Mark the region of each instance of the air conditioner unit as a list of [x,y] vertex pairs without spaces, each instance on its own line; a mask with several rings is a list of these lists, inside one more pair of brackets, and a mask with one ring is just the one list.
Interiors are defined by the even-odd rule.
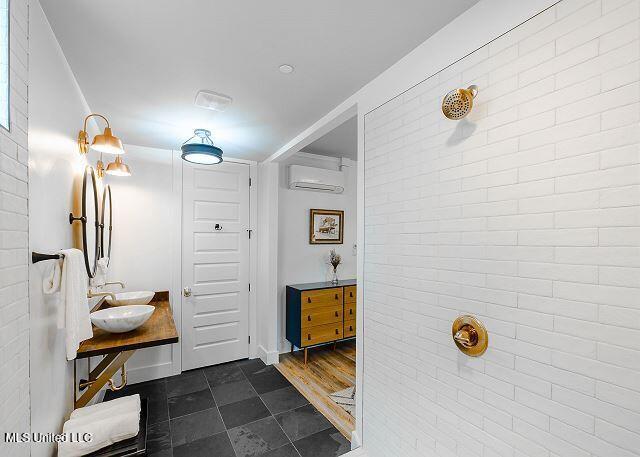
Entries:
[[295,165],[289,166],[289,188],[292,189],[313,191],[317,191],[340,194],[344,191],[344,175],[342,171],[336,171],[311,167]]

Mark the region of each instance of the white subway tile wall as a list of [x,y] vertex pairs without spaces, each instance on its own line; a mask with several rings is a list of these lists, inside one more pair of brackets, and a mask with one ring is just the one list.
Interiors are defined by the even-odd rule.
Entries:
[[[29,314],[28,291],[28,170],[27,166],[28,82],[28,0],[10,0],[10,132],[0,127],[0,432],[0,456],[29,456],[30,444],[5,444],[5,432],[28,432],[30,427],[29,380]],[[7,1],[0,1],[0,7],[6,7]]]
[[[564,0],[365,116],[365,179],[364,444],[371,456],[633,457],[640,447],[640,0]],[[477,315],[489,328],[489,349],[482,358],[470,359],[458,351],[451,340],[451,321],[463,312]],[[477,83],[480,91],[471,114],[463,121],[446,120],[439,105],[447,91]]]

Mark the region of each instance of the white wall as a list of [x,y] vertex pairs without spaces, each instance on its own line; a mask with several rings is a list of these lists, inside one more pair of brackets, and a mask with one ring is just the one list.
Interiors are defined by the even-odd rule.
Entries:
[[[29,431],[29,368],[28,364],[29,328],[28,287],[27,278],[28,221],[27,128],[28,112],[27,103],[28,81],[28,0],[13,0],[10,9],[10,131],[0,129],[0,431]],[[29,445],[7,444],[0,439],[0,456],[29,456]]]
[[[344,166],[345,182],[345,191],[341,194],[332,194],[288,189],[289,169],[291,164],[338,170],[339,159],[311,154],[299,153],[280,165],[280,179],[278,193],[279,208],[278,213],[278,228],[279,232],[278,249],[278,272],[279,338],[281,351],[287,351],[291,348],[285,338],[286,312],[286,285],[302,283],[327,281],[331,279],[331,268],[328,264],[328,252],[333,249],[342,256],[343,262],[338,271],[339,279],[356,279],[356,252],[354,248],[356,241],[356,196],[357,190],[356,171],[356,163],[348,159],[344,161],[351,166]],[[309,212],[310,208],[341,210],[345,211],[343,244],[327,245],[309,245]]]
[[[122,158],[132,169],[132,177],[109,176],[107,181],[112,187],[114,227],[112,253],[108,276],[110,281],[125,281],[126,290],[146,290],[155,291],[170,290],[175,293],[174,281],[176,274],[180,272],[180,252],[175,249],[175,239],[179,232],[181,223],[180,212],[180,193],[174,192],[174,184],[181,188],[181,182],[174,183],[174,155],[172,151],[129,145],[125,145],[126,154]],[[180,357],[176,344],[138,350],[127,364],[130,381],[134,383],[173,374],[173,357]],[[179,286],[178,293],[171,296],[176,320],[179,325]],[[119,286],[110,286],[112,291],[120,290]],[[179,161],[176,166],[182,167]]]
[[[365,116],[365,168],[363,443],[370,456],[478,455],[485,456],[636,456],[640,437],[640,319],[640,149],[639,0],[573,2],[565,0]],[[465,313],[477,315],[489,329],[489,350],[479,359],[466,358],[453,345],[450,328],[455,316]],[[443,93],[475,82],[481,88],[473,113],[463,122],[444,120],[439,107]]]
[[[73,246],[72,233],[66,216],[71,211],[73,182],[81,175],[85,162],[78,152],[75,136],[82,125],[82,121],[89,111],[84,98],[38,2],[30,4],[29,67],[29,238],[30,250],[47,253]],[[30,318],[31,424],[33,432],[60,432],[64,420],[73,408],[73,363],[67,362],[64,341],[64,330],[57,330],[56,309],[51,301],[43,297],[41,285],[43,272],[50,267],[51,262],[42,262],[29,267]],[[32,455],[51,455],[55,446],[51,444],[33,444]],[[24,250],[25,262],[28,253]]]

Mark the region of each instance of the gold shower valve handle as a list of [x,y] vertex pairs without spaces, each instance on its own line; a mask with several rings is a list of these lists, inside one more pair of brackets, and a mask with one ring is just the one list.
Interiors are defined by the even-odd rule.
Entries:
[[488,346],[488,332],[482,323],[475,317],[467,315],[463,315],[458,317],[454,322],[452,328],[452,333],[453,339],[457,347],[465,354],[472,357],[477,357],[483,354],[486,350]]
[[461,329],[456,332],[454,336],[455,341],[456,341],[466,348],[470,348],[474,346],[478,343],[478,335],[476,331],[472,326],[468,325],[464,325]]

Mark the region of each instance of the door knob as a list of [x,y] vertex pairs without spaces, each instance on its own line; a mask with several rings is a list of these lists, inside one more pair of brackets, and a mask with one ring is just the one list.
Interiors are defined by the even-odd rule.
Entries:
[[215,230],[217,231],[221,231],[222,229],[222,225],[218,223],[216,223],[214,227]]
[[192,294],[191,288],[189,287],[184,287],[183,292],[184,297],[190,297]]

